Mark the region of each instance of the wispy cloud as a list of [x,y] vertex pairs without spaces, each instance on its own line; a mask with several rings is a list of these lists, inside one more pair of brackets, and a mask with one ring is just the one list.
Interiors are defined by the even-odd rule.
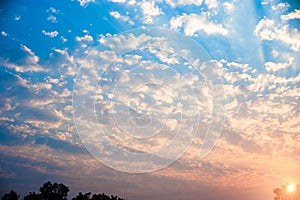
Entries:
[[130,21],[130,17],[126,15],[122,15],[117,11],[112,11],[111,10],[110,15],[117,19],[119,19],[125,22],[127,22],[132,25],[135,23],[131,20]]

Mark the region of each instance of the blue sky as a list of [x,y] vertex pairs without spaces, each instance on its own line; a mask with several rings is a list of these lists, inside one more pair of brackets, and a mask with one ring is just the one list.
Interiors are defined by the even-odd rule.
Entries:
[[[71,188],[71,197],[80,191],[104,192],[118,195],[130,200],[143,199],[246,199],[272,199],[272,189],[283,184],[296,182],[300,177],[299,105],[300,85],[300,4],[295,1],[179,0],[159,0],[155,1],[121,0],[25,1],[18,0],[0,2],[0,151],[0,195],[13,189],[22,195],[38,189],[45,181],[62,182]],[[157,152],[153,154],[139,156],[141,152]],[[128,173],[126,172],[146,172],[150,173]],[[138,157],[129,157],[135,153]]]

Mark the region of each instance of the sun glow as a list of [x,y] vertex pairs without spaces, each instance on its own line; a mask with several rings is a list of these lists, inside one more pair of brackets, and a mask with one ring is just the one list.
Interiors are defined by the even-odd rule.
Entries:
[[287,191],[290,192],[296,191],[295,190],[295,185],[288,185],[287,187]]

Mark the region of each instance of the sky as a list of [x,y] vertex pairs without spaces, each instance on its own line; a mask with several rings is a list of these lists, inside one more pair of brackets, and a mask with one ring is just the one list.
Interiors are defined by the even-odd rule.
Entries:
[[63,183],[71,189],[69,197],[73,197],[79,192],[86,192],[114,194],[130,200],[170,199],[175,200],[212,200],[223,199],[264,200],[273,198],[272,190],[286,183],[300,183],[300,5],[297,1],[209,0],[76,0],[51,1],[15,0],[0,2],[0,191],[1,195],[13,189],[23,196],[32,191],[37,191],[42,184],[48,181]]

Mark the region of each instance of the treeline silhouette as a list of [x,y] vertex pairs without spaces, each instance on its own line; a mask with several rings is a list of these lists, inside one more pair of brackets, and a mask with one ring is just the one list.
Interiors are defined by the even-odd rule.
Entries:
[[[42,187],[40,187],[39,192],[40,193],[31,192],[23,198],[25,199],[23,200],[67,200],[68,196],[69,188],[63,184],[53,183],[53,184],[49,181],[45,183],[44,183]],[[117,196],[109,196],[103,193],[101,194],[93,194],[90,192],[84,194],[80,192],[71,200],[126,200]],[[13,190],[8,193],[3,195],[4,196],[0,199],[3,200],[19,200],[20,196]]]

